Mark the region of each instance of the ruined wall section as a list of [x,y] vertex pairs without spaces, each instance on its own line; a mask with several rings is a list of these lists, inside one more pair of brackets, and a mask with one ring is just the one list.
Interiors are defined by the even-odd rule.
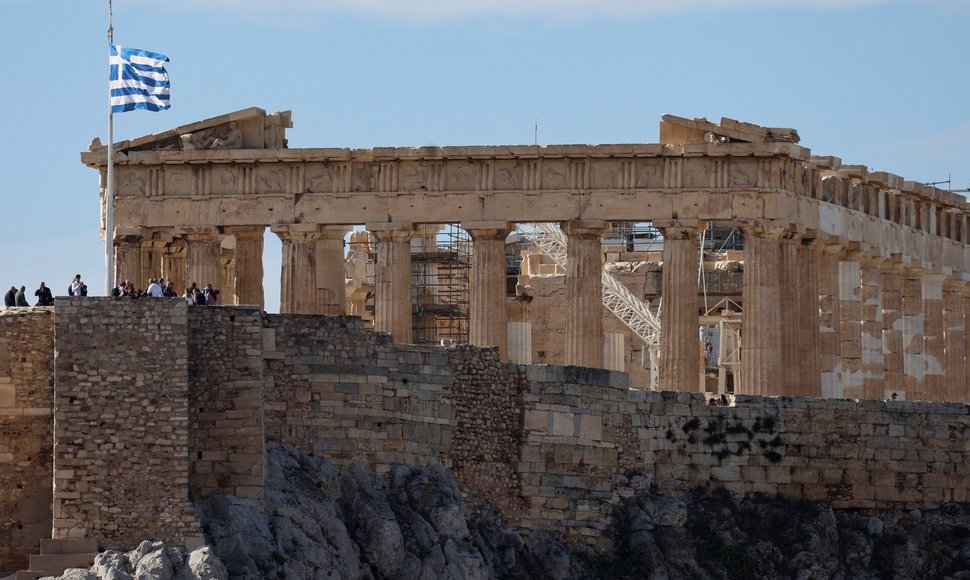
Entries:
[[127,549],[148,537],[174,545],[193,546],[201,539],[201,527],[189,498],[189,402],[187,304],[181,299],[119,299],[86,297],[57,299],[55,307],[55,382],[53,534],[55,538],[98,537],[103,548]]
[[262,312],[255,307],[188,308],[189,442],[191,466],[189,483],[193,499],[206,497],[213,494],[229,494],[256,499],[262,499],[264,486],[265,444],[263,416],[263,339]]
[[528,388],[524,366],[504,364],[500,361],[497,348],[481,348],[466,346],[448,348],[448,371],[456,380],[445,389],[444,395],[455,403],[455,430],[446,453],[453,474],[459,483],[468,506],[473,510],[497,508],[507,518],[514,521],[523,517],[526,506],[520,495],[521,482],[516,471],[522,439],[522,402]]
[[49,538],[51,530],[53,419],[53,313],[50,308],[14,308],[0,311],[0,428],[0,543],[0,577],[19,569],[27,569],[29,554],[36,552],[41,538]]
[[455,407],[444,391],[455,379],[447,371],[444,350],[437,348],[393,344],[390,335],[364,329],[361,319],[350,317],[284,316],[266,315],[262,353],[266,363],[265,417],[267,438],[292,444],[303,452],[324,457],[338,465],[345,465],[355,460],[365,461],[384,472],[394,463],[424,465],[430,462],[442,462],[454,429]]

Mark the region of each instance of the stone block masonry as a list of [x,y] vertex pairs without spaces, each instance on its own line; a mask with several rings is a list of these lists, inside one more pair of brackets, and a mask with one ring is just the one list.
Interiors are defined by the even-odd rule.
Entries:
[[0,572],[20,567],[32,542],[51,531],[56,538],[97,537],[105,548],[129,548],[146,537],[190,547],[203,536],[191,502],[218,492],[262,499],[266,440],[284,441],[342,467],[359,459],[386,473],[392,465],[440,463],[455,474],[469,507],[494,509],[519,530],[551,530],[578,544],[606,546],[605,531],[615,504],[643,489],[669,493],[705,486],[720,486],[738,494],[762,493],[829,502],[836,508],[932,508],[948,501],[967,501],[970,481],[970,406],[952,403],[738,396],[733,407],[710,407],[699,393],[631,390],[628,375],[594,368],[502,364],[495,349],[464,346],[446,348],[395,344],[388,334],[366,330],[358,318],[299,315],[266,315],[251,307],[188,307],[181,299],[84,298],[58,299],[55,308],[0,313],[0,543]]
[[188,333],[187,305],[183,299],[140,299],[73,298],[56,300],[54,329],[56,360],[55,377],[53,537],[58,538],[99,537],[102,548],[130,548],[147,537],[176,545],[193,545],[201,539],[201,528],[189,497],[189,426]]
[[202,498],[216,493],[229,494],[256,499],[263,498],[265,443],[263,417],[264,395],[262,347],[263,343],[262,312],[255,307],[225,307],[221,308],[191,308],[188,325],[189,424],[189,454],[191,465],[189,485],[193,499]]
[[48,308],[16,308],[0,310],[0,424],[0,577],[20,568],[27,568],[29,552],[38,548],[40,538],[49,538],[51,533],[53,400],[53,312]]

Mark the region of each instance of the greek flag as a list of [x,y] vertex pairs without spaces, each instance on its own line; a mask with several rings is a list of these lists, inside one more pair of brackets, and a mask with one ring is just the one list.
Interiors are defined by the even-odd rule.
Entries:
[[162,54],[131,48],[109,43],[109,79],[111,112],[116,113],[140,109],[156,111],[170,108],[170,86],[168,74],[164,67],[164,63],[170,60]]

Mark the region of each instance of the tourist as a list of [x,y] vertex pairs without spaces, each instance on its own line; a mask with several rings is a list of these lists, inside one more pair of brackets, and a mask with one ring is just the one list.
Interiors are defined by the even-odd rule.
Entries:
[[26,288],[25,286],[21,286],[20,290],[17,292],[15,300],[16,300],[15,306],[20,307],[28,307],[29,305],[26,298],[25,292]]
[[721,406],[729,406],[729,401],[725,394],[721,394],[719,399],[719,403],[717,403]]
[[36,306],[49,306],[54,304],[54,300],[50,289],[46,287],[45,282],[42,281],[39,288],[35,292],[35,296],[39,298]]
[[146,291],[146,295],[153,297],[162,297],[164,294],[162,286],[159,283],[157,279],[151,277],[148,287]]
[[892,401],[896,401],[898,396],[896,392],[893,392],[891,395],[891,399]]
[[711,397],[708,402],[708,406],[717,406],[717,400],[713,397]]
[[207,284],[205,289],[203,292],[204,300],[206,305],[216,305],[219,291],[213,288],[211,284]]
[[4,301],[4,306],[7,308],[11,308],[15,306],[16,302],[16,298],[17,288],[13,285],[10,290],[5,294]]
[[177,293],[174,289],[174,283],[170,279],[164,287],[163,292],[163,297],[178,297]]
[[82,282],[80,274],[76,274],[70,286],[68,295],[73,297],[76,296],[87,296],[87,286]]
[[206,305],[206,301],[203,295],[201,290],[197,287],[191,290],[192,294],[191,293],[193,302],[192,303],[196,305]]

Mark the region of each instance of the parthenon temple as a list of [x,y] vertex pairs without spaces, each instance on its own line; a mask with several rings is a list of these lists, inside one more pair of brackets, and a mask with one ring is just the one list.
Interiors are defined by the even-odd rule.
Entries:
[[[292,114],[250,108],[115,145],[114,232],[116,278],[143,281],[161,275],[183,288],[193,282],[221,287],[223,303],[264,305],[264,237],[268,229],[282,241],[281,314],[357,315],[400,342],[459,343],[498,347],[502,359],[523,364],[562,364],[626,371],[641,388],[742,394],[970,402],[967,356],[970,346],[970,204],[961,195],[812,152],[799,144],[798,132],[723,119],[719,123],[664,115],[657,144],[472,146],[355,149],[286,147]],[[97,139],[81,157],[84,164],[100,171],[103,215],[107,174],[107,150]]]

